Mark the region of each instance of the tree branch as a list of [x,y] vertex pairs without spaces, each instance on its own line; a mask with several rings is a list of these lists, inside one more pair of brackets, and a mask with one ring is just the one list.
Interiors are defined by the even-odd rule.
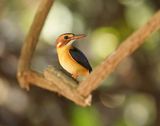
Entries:
[[144,40],[152,33],[159,29],[160,27],[160,11],[158,11],[150,20],[149,22],[142,27],[140,28],[123,42],[122,43],[117,50],[110,55],[105,61],[94,70],[86,80],[82,82],[78,88],[79,93],[85,97],[87,96],[100,85],[103,80],[108,77],[111,72],[114,71],[114,70],[121,61],[125,58],[130,55],[139,47],[145,42]]
[[[91,100],[91,96],[90,96],[87,98],[83,98],[76,90],[77,83],[71,79],[70,79],[63,75],[58,72],[54,69],[52,68],[48,68],[51,70],[46,69],[44,73],[44,75],[42,75],[30,69],[30,67],[32,56],[34,52],[42,29],[50,9],[54,1],[55,0],[42,0],[37,11],[33,22],[29,32],[25,40],[21,53],[18,69],[17,76],[19,82],[21,87],[26,89],[29,90],[29,84],[33,84],[34,85],[51,91],[56,92],[62,95],[78,104],[82,106],[85,106],[90,105]],[[66,78],[68,79],[63,79]]]
[[55,0],[41,0],[41,2],[38,9],[33,21],[32,25],[28,34],[26,38],[22,49],[20,58],[19,62],[18,73],[17,75],[20,83],[20,86],[23,88],[29,89],[29,85],[27,81],[25,79],[23,75],[24,72],[29,70],[30,68],[31,60],[36,46],[40,35],[41,29],[42,31],[43,26],[48,14],[51,7],[54,1]]
[[33,84],[34,85],[51,91],[56,92],[71,100],[77,104],[81,106],[85,106],[90,105],[91,100],[91,96],[90,93],[98,87],[104,79],[105,77],[109,76],[109,75],[124,58],[132,54],[144,41],[150,34],[160,28],[160,11],[157,12],[146,25],[145,25],[123,42],[115,52],[109,57],[91,73],[86,80],[80,83],[80,85],[77,85],[76,81],[73,80],[54,68],[50,68],[50,67],[45,70],[43,74],[40,74],[30,69],[30,67],[32,56],[34,52],[43,26],[50,9],[52,5],[54,0],[42,0],[38,9],[32,25],[24,43],[21,54],[18,69],[17,76],[21,87],[24,88],[29,89],[29,84]]
[[[52,68],[49,68],[45,70],[44,73],[45,78],[49,81],[50,81],[55,84],[55,87],[56,85],[59,89],[59,92],[58,93],[64,96],[78,104],[82,106],[86,106],[91,104],[91,95],[89,95],[89,96],[85,98],[78,93],[77,90],[77,85],[78,87],[77,83],[74,83],[76,82],[72,80],[74,79],[69,79],[67,76],[62,73],[59,73],[59,71],[56,71],[56,70]],[[61,76],[58,77],[56,73],[57,73]]]
[[[55,72],[55,70],[51,68],[47,68],[44,72],[44,76],[34,71],[26,71],[24,75],[24,76],[27,81],[28,82],[34,85],[50,91],[56,92],[61,95],[64,96],[77,104],[81,106],[86,106],[90,105],[91,101],[91,96],[85,99],[80,95],[78,94],[76,89],[77,85],[74,81],[70,79],[70,80],[64,78],[67,76],[62,76],[63,74],[61,76],[61,78],[57,77],[57,72]],[[70,83],[71,82],[73,83]]]

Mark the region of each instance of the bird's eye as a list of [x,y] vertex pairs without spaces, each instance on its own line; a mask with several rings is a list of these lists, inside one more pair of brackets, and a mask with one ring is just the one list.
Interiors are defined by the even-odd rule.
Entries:
[[68,39],[69,37],[68,36],[64,36],[64,39]]

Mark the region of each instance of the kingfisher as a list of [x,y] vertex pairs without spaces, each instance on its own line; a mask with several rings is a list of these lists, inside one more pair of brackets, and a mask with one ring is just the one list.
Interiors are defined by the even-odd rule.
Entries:
[[76,79],[81,76],[84,77],[88,76],[89,74],[92,70],[92,68],[87,59],[85,55],[77,48],[72,45],[72,43],[76,40],[81,39],[87,36],[84,34],[80,34],[76,35],[72,33],[66,33],[61,35],[56,39],[56,46],[58,57],[59,62],[62,67],[69,73],[71,74],[74,79]]

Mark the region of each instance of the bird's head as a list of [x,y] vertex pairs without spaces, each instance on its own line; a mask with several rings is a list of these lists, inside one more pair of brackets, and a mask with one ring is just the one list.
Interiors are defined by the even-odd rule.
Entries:
[[76,35],[72,33],[67,33],[60,35],[56,40],[56,47],[59,48],[65,46],[73,44],[71,43],[78,39],[80,39],[86,37],[86,36],[87,35],[83,34]]

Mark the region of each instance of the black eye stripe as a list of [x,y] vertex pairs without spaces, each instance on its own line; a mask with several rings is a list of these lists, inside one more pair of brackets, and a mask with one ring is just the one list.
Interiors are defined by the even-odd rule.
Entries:
[[64,36],[64,39],[68,39],[69,37],[68,36]]

